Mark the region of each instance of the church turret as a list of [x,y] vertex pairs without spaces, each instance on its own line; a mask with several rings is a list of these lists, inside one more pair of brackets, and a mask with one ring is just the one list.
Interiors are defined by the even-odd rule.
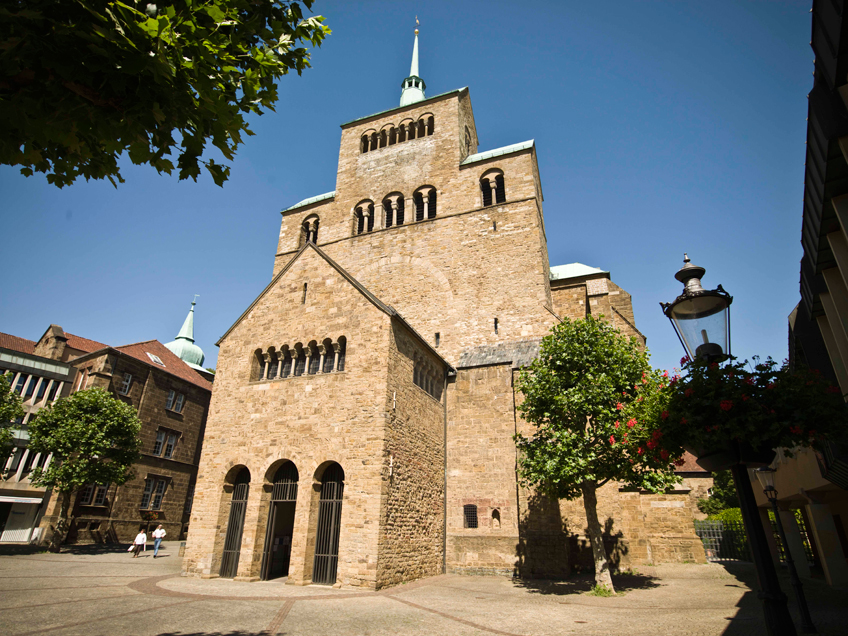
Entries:
[[407,106],[424,100],[426,85],[419,75],[418,48],[418,35],[419,31],[416,27],[412,59],[410,71],[410,75],[402,82],[402,92],[400,102],[400,106]]
[[190,366],[198,370],[204,370],[202,366],[205,356],[201,348],[194,343],[193,330],[193,324],[195,301],[192,301],[190,310],[177,337],[174,341],[165,344],[166,347]]

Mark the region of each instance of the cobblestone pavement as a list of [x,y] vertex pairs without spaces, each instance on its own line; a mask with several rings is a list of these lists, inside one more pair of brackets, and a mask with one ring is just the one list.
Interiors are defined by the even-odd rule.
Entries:
[[[752,588],[756,582],[750,565],[670,565],[639,568],[635,575],[616,577],[618,597],[602,598],[586,595],[590,582],[584,576],[561,582],[511,580],[507,578],[444,575],[377,592],[310,586],[290,586],[277,581],[247,583],[220,579],[202,580],[181,577],[177,543],[170,543],[155,561],[150,550],[136,560],[122,550],[93,546],[71,547],[61,555],[4,549],[0,554],[0,635],[21,636],[49,633],[53,636],[79,635],[195,636],[219,634],[251,636],[397,635],[555,635],[562,634],[660,636],[666,634],[748,636],[764,635],[760,605]],[[806,587],[814,619],[821,635],[844,635],[848,629],[848,593],[811,580]],[[786,579],[783,590],[791,593]]]

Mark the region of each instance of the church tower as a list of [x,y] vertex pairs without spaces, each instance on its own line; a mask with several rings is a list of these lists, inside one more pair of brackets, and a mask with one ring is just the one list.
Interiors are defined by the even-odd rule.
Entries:
[[[637,336],[628,294],[610,282],[608,272],[578,264],[549,268],[539,172],[533,139],[481,152],[468,87],[427,97],[419,69],[419,34],[416,29],[410,75],[403,81],[399,106],[343,123],[335,188],[284,208],[271,282],[222,337],[184,565],[185,575],[253,580],[287,576],[290,584],[316,583],[376,589],[448,571],[554,576],[568,574],[568,541],[578,541],[579,513],[533,496],[517,485],[514,433],[527,430],[516,409],[515,378],[538,353],[539,342],[561,316],[582,317],[600,311],[624,332]],[[618,514],[622,508],[614,483],[598,514]],[[634,564],[651,559],[645,541],[630,548]],[[639,526],[623,531],[644,538]]]

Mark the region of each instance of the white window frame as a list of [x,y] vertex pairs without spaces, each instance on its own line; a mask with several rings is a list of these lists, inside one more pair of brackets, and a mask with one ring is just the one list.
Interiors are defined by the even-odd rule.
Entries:
[[121,387],[119,389],[119,394],[125,396],[129,394],[132,382],[132,374],[124,373]]
[[172,410],[172,408],[176,394],[176,392],[172,389],[173,390],[169,390],[169,394],[166,401],[166,409],[168,410]]

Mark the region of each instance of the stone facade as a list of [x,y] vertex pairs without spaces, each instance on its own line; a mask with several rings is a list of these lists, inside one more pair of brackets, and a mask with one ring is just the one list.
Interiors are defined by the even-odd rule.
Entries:
[[[586,541],[582,502],[550,502],[517,486],[515,432],[528,429],[516,412],[515,374],[537,354],[539,340],[560,317],[603,316],[624,333],[645,341],[636,327],[630,296],[599,269],[555,277],[549,267],[538,165],[533,141],[479,154],[469,90],[463,89],[343,124],[335,190],[284,209],[271,283],[223,337],[183,570],[194,577],[233,576],[248,580],[288,575],[288,583],[307,584],[323,577],[315,547],[337,539],[337,568],[328,584],[379,588],[446,571],[562,577],[585,559]],[[610,483],[599,494],[599,513],[607,522],[607,544],[620,567],[656,561],[705,561],[692,525],[692,504],[684,490],[660,496],[626,492]],[[278,468],[289,460],[296,467],[299,483],[289,538],[265,537],[274,522],[270,495]],[[344,473],[344,494],[337,526],[325,525],[331,498],[322,501],[326,470],[338,465]],[[290,541],[288,568],[269,574],[278,547]],[[249,490],[244,505],[234,479],[249,470]],[[344,341],[344,369],[339,369],[327,355]]]

